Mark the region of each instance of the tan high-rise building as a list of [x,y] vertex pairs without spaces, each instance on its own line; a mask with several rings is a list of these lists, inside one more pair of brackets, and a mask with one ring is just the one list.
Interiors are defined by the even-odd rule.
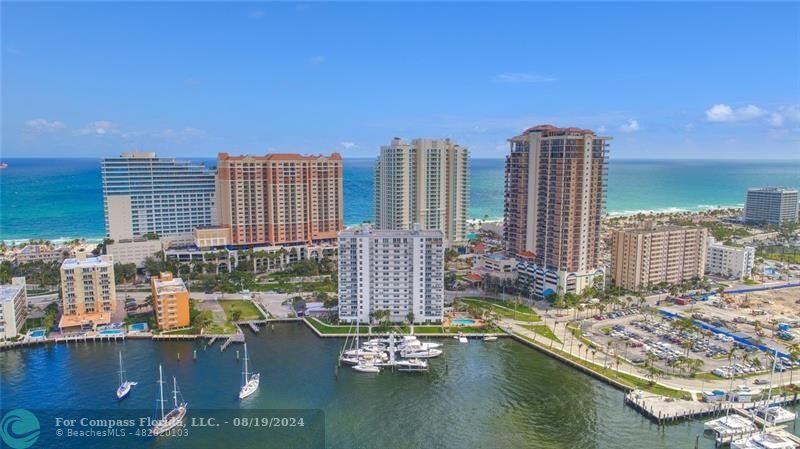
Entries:
[[61,292],[63,304],[63,313],[59,326],[63,328],[82,327],[94,327],[111,322],[111,316],[116,299],[113,258],[109,256],[90,257],[84,251],[78,251],[75,258],[64,259],[60,269],[61,285]]
[[702,278],[705,272],[707,244],[706,245],[707,229],[700,227],[684,227],[676,226],[654,227],[652,223],[648,223],[644,227],[636,229],[614,230],[612,241],[612,277],[616,285],[630,291],[636,291],[654,286],[661,283],[673,284],[694,278]]
[[295,154],[273,154],[262,156],[232,156],[221,152],[218,157],[217,174],[217,200],[219,225],[230,227],[232,245],[268,244],[273,245],[335,241],[338,231],[343,230],[342,177],[342,157],[337,153],[327,156],[306,156]]
[[604,212],[607,169],[607,141],[612,138],[596,136],[591,130],[575,128],[559,128],[549,125],[541,125],[528,129],[520,135],[509,139],[511,151],[506,160],[504,237],[507,250],[511,255],[524,257],[530,263],[521,263],[520,274],[529,282],[532,293],[538,297],[546,297],[552,294],[579,293],[586,287],[602,280],[603,272],[599,259],[601,218]]
[[410,230],[415,222],[429,230],[441,230],[449,243],[461,243],[465,241],[469,196],[469,150],[448,139],[413,139],[409,144],[396,137],[389,145],[382,147],[376,166],[375,175],[375,207],[376,229]]
[[151,288],[154,307],[159,330],[168,330],[190,326],[190,316],[189,293],[181,278],[173,278],[172,273],[164,272],[158,276],[151,276]]

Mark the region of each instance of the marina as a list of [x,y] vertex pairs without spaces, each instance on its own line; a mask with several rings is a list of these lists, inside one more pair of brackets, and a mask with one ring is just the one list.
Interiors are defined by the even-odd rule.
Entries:
[[[275,324],[275,330],[247,336],[248,369],[261,374],[258,392],[242,402],[235,393],[240,390],[244,358],[238,359],[232,351],[211,351],[202,340],[161,340],[131,339],[121,342],[106,341],[83,345],[46,345],[4,352],[0,366],[4,399],[35,411],[38,407],[66,407],[80,397],[85,407],[153,410],[158,396],[158,363],[164,366],[166,400],[173,406],[170,375],[175,377],[186,402],[193,404],[186,415],[190,418],[193,409],[317,408],[325,411],[326,447],[337,448],[390,446],[394,436],[411,426],[419,431],[408,435],[409,443],[427,447],[523,447],[533,439],[546,448],[640,448],[640,441],[652,442],[651,448],[693,447],[699,435],[700,448],[714,448],[714,439],[704,435],[702,420],[665,421],[660,426],[624,404],[625,394],[507,337],[488,344],[473,338],[468,344],[461,344],[451,337],[432,341],[442,344],[444,355],[430,363],[428,371],[420,376],[365,374],[337,366],[344,339],[319,339],[305,326],[297,323]],[[119,380],[108,375],[118,369],[118,352],[122,352],[128,377],[140,381],[133,394],[119,404],[107,395],[93,394],[99,388],[109,391],[116,388]],[[29,387],[54,377],[63,379],[63,388],[46,395]],[[177,360],[176,353],[190,354],[197,350],[197,359]],[[458,409],[462,415],[457,421],[441,417]],[[402,423],[389,419],[387,413],[408,416]],[[785,429],[796,432],[791,423]]]

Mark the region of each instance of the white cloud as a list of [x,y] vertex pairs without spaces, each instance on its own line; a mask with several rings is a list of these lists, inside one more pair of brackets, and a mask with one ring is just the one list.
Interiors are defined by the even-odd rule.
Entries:
[[93,122],[78,131],[79,135],[96,135],[101,136],[115,134],[119,132],[117,125],[109,121],[102,120]]
[[265,16],[265,15],[264,11],[260,10],[254,10],[249,13],[249,16],[250,18],[259,19]]
[[605,133],[606,131],[606,127],[603,125],[599,126],[598,126],[595,131],[598,133]]
[[496,82],[512,84],[542,83],[557,81],[558,77],[551,75],[544,75],[532,73],[501,73],[503,74],[496,75],[494,79]]
[[726,104],[715,104],[712,107],[705,111],[706,118],[709,122],[724,123],[748,121],[763,117],[768,113],[766,111],[754,105],[749,105],[738,108],[734,108]]
[[45,119],[33,119],[25,121],[25,126],[29,129],[36,132],[42,132],[47,133],[54,132],[62,130],[66,128],[66,123],[59,121],[49,121]]
[[310,57],[307,62],[312,65],[320,65],[326,62],[326,58],[324,56],[318,55],[316,56]]
[[795,105],[783,106],[775,110],[768,110],[751,104],[740,108],[734,108],[726,104],[716,104],[704,112],[708,122],[723,123],[746,122],[757,120],[761,120],[771,127],[776,128],[784,126],[787,122],[800,123],[800,105]]
[[778,127],[782,126],[784,122],[784,118],[781,114],[777,113],[772,113],[768,116],[767,121],[770,125],[774,127]]
[[164,137],[174,139],[183,139],[201,137],[206,135],[205,131],[201,129],[190,127],[177,128],[179,129],[168,128],[164,129],[161,134]]
[[349,149],[358,148],[358,146],[356,143],[349,141],[342,141],[344,142],[340,142],[340,145],[346,149]]
[[634,119],[629,119],[619,127],[619,131],[626,133],[631,133],[639,131],[641,129],[638,120]]

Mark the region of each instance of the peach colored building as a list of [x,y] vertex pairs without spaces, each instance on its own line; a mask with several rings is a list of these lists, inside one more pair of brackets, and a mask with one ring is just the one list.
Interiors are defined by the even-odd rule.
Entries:
[[173,278],[172,273],[164,272],[157,276],[151,277],[151,287],[153,302],[153,306],[155,310],[158,326],[160,330],[167,330],[185,327],[190,325],[189,293],[184,284],[181,278]]
[[60,328],[91,327],[93,330],[96,326],[111,323],[111,315],[115,306],[116,297],[114,273],[114,261],[112,256],[105,255],[96,257],[87,255],[85,251],[78,251],[75,258],[64,259],[60,269],[61,289],[63,312],[59,325]]
[[335,241],[338,232],[343,229],[342,183],[342,159],[339,154],[306,156],[295,154],[271,154],[263,156],[231,156],[226,153],[219,153],[217,168],[217,197],[219,225],[229,227],[232,245],[245,245],[264,244],[275,245]]
[[631,291],[636,291],[662,283],[673,284],[693,278],[700,278],[704,276],[706,261],[706,247],[707,229],[700,227],[684,227],[676,226],[656,227],[651,223],[647,223],[644,227],[636,229],[615,230],[612,235],[612,277],[616,285]]

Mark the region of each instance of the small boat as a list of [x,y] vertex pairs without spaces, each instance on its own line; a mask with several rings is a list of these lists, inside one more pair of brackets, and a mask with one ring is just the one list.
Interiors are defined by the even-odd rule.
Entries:
[[756,412],[756,414],[770,424],[775,425],[793,422],[797,417],[796,413],[786,409],[777,405],[768,406],[760,407]]
[[438,349],[425,349],[423,350],[417,350],[401,351],[400,355],[404,358],[433,358],[442,355],[442,350]]
[[459,336],[458,340],[460,344],[461,343],[468,343],[468,338],[462,335],[463,336]]
[[159,436],[182,424],[187,411],[188,404],[182,400],[178,403],[178,395],[180,395],[175,377],[173,377],[173,408],[169,413],[165,414],[164,405],[165,402],[163,388],[164,383],[161,364],[159,367],[159,375],[160,403],[161,419],[157,420],[152,432],[154,436]]
[[381,371],[380,367],[376,366],[372,364],[360,364],[353,366],[353,369],[359,372],[368,373],[378,373]]
[[492,342],[497,340],[498,338],[497,336],[487,335],[488,336],[484,336],[483,341],[488,342]]
[[743,437],[751,435],[758,431],[757,427],[751,420],[741,416],[733,414],[725,416],[705,422],[704,427],[705,431],[713,433],[718,443],[724,443],[738,437]]
[[795,449],[798,447],[795,443],[788,439],[780,436],[764,432],[752,436],[738,440],[733,441],[731,444],[731,449]]
[[116,391],[116,395],[118,400],[122,400],[128,395],[130,391],[133,386],[137,385],[137,382],[131,382],[126,379],[125,372],[123,367],[122,356],[121,351],[119,354],[119,363],[120,367],[119,372],[119,381],[120,383]]
[[401,360],[395,361],[394,366],[401,370],[427,370],[429,364],[425,361],[420,359],[405,359]]
[[6,163],[0,163],[0,169],[4,169],[8,167],[8,164]]
[[248,373],[248,362],[247,347],[245,342],[244,347],[244,361],[243,380],[244,384],[241,388],[239,394],[239,398],[243,399],[251,395],[258,389],[260,381],[260,373]]

